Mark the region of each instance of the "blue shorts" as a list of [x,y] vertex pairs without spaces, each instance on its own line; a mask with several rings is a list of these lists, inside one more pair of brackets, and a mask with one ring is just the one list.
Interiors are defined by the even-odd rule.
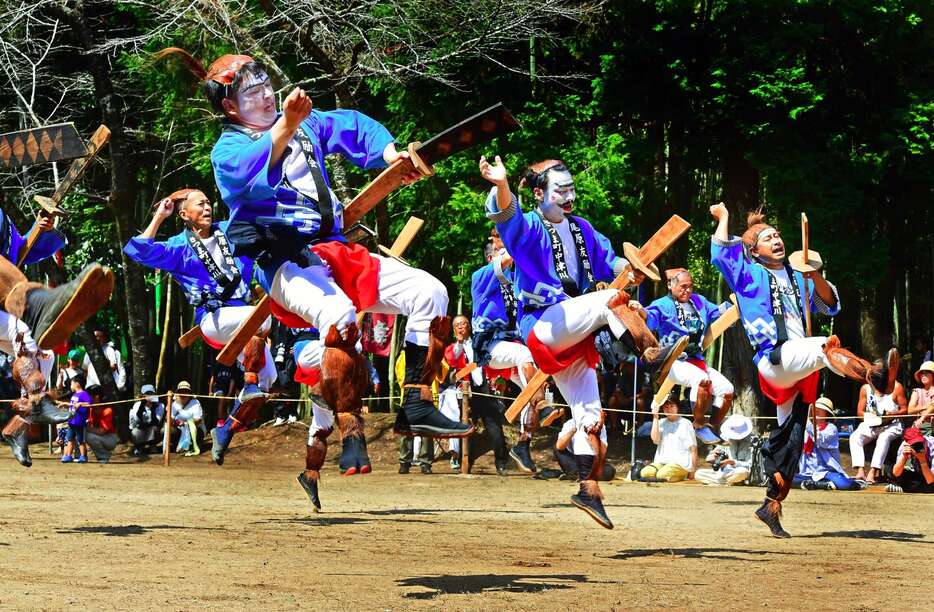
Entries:
[[67,430],[66,439],[67,442],[76,442],[80,444],[85,443],[85,438],[86,426],[77,426],[69,425]]

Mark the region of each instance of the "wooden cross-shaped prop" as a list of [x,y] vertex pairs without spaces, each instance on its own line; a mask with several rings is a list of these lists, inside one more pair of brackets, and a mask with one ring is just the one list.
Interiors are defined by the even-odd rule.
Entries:
[[[817,252],[809,248],[809,227],[807,215],[802,211],[801,220],[802,250],[792,253],[789,257],[789,262],[793,270],[797,271],[803,274],[816,272],[820,270],[823,264],[821,257]],[[801,306],[804,310],[805,328],[806,336],[812,336],[812,318],[810,308],[811,302],[806,279],[805,279]],[[817,430],[816,410],[812,416],[815,438]]]
[[[231,366],[247,343],[257,330],[271,313],[271,308],[268,295],[264,294],[255,307],[253,311],[239,326],[232,337],[218,355],[217,360],[221,364]],[[401,258],[424,223],[422,219],[411,217],[406,224],[388,251],[388,257]],[[362,320],[362,313],[358,313],[358,325]]]
[[[93,134],[89,143],[84,149],[84,156],[75,160],[51,197],[35,195],[35,201],[43,209],[39,212],[40,216],[62,217],[67,216],[67,212],[59,206],[63,198],[74,186],[99,152],[110,139],[110,130],[102,124]],[[21,267],[27,255],[31,250],[41,235],[41,231],[36,223],[29,232],[17,256],[17,265]]]
[[[633,268],[640,271],[653,280],[659,280],[660,276],[653,262],[657,259],[685,234],[690,227],[689,223],[678,215],[674,215],[639,249],[629,243],[624,243],[624,253],[630,265],[610,283],[609,287],[620,290],[625,290],[632,284],[628,277]],[[550,375],[538,370],[506,411],[505,416],[508,422],[513,423],[525,406],[547,382]]]
[[[705,351],[729,328],[739,320],[740,316],[739,308],[736,302],[735,295],[731,294],[730,299],[734,304],[729,308],[712,323],[704,336],[702,343],[701,352]],[[668,376],[661,384],[653,399],[653,406],[660,406],[669,396],[674,386],[674,381]]]

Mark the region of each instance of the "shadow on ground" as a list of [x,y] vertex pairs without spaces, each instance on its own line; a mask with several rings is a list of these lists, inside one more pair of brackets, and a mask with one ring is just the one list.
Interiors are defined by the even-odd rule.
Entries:
[[798,536],[802,538],[848,538],[874,540],[892,541],[922,544],[934,544],[934,542],[925,540],[925,534],[894,531],[874,530],[853,530],[849,531],[837,531]]
[[574,584],[587,583],[586,575],[572,574],[538,575],[480,574],[482,575],[456,575],[422,576],[399,579],[395,583],[401,587],[422,587],[430,590],[426,592],[405,592],[403,598],[425,600],[448,594],[473,594],[493,592],[535,593],[551,590],[573,588]]
[[133,524],[128,525],[114,525],[84,526],[56,530],[60,534],[96,534],[111,537],[123,537],[143,535],[152,531],[161,530],[183,530],[187,531],[194,530],[217,530],[212,528],[191,526],[185,525],[156,525],[144,526]]
[[667,548],[631,549],[623,550],[616,554],[605,558],[620,560],[625,560],[635,558],[657,556],[674,557],[686,559],[713,559],[722,560],[753,561],[757,562],[768,561],[767,556],[774,555],[797,555],[802,553],[759,550],[753,550],[738,548],[708,547],[689,548]]

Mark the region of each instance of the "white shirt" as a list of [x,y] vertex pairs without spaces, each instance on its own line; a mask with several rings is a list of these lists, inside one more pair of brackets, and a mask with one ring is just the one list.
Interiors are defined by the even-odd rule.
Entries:
[[[288,154],[283,162],[284,176],[294,188],[308,198],[317,202],[319,199],[317,189],[310,171],[299,141],[294,134],[288,145]],[[329,188],[335,219],[342,214],[343,208],[339,203],[340,201],[335,193]]]
[[576,248],[567,218],[565,218],[561,223],[553,224],[560,238],[563,249],[565,262],[567,267],[567,273],[570,278],[577,281],[578,277],[579,262]]
[[765,268],[775,278],[781,296],[787,335],[788,340],[806,337],[799,304],[797,303],[795,289],[784,267],[780,269]]
[[696,446],[696,441],[694,429],[690,421],[682,417],[673,422],[660,415],[659,432],[661,438],[657,448],[654,460],[655,463],[668,464],[676,463],[690,472],[693,468],[693,459],[691,449]]
[[[111,371],[115,384],[119,389],[123,389],[126,384],[126,374],[122,362],[121,354],[115,348],[112,342],[107,342],[101,349],[104,355],[108,360],[111,366],[116,365],[116,369]],[[95,385],[100,385],[100,379],[94,368],[89,356],[86,354],[82,365],[87,373],[86,388]]]
[[179,420],[203,419],[203,410],[198,400],[193,398],[188,403],[183,406],[178,401],[173,401],[172,408],[172,418]]
[[201,239],[201,241],[216,264],[223,270],[225,265],[225,261],[216,237],[212,234],[210,237]]

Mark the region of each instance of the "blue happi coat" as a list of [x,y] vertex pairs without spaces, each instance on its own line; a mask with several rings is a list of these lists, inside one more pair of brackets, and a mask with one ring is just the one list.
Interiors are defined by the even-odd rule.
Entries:
[[512,292],[515,273],[511,268],[504,269],[499,265],[499,258],[495,259],[474,272],[471,279],[471,289],[473,310],[471,326],[474,332],[495,332],[497,339],[505,339],[512,340],[518,338],[518,330],[512,325],[502,296],[501,287],[504,283]]
[[[711,262],[720,271],[731,290],[736,296],[741,315],[741,319],[748,338],[756,354],[755,359],[757,363],[774,349],[778,341],[778,331],[772,307],[769,279],[769,273],[765,267],[749,258],[744,250],[742,241],[739,237],[731,236],[730,240],[724,241],[711,237]],[[838,314],[840,310],[840,302],[836,287],[830,284],[837,302],[833,308],[826,304],[814,290],[813,281],[806,280],[800,272],[794,271],[793,275],[803,301],[805,295],[810,296],[809,310],[831,316]],[[804,313],[803,304],[799,304],[799,312]]]
[[[513,258],[516,271],[515,286],[518,303],[518,324],[522,340],[527,340],[533,326],[546,308],[570,298],[565,291],[555,270],[551,239],[539,214],[532,212],[522,213],[514,194],[508,209],[499,211],[496,200],[496,188],[492,188],[486,202],[487,216],[494,222],[507,250]],[[575,221],[579,224],[591,265],[593,277],[597,281],[610,282],[623,271],[628,262],[623,258],[616,256],[609,240],[597,231],[584,219],[574,216]],[[581,293],[587,289],[585,272],[581,264],[578,268],[577,286]]]
[[[673,297],[669,294],[653,301],[645,310],[647,315],[646,323],[647,327],[658,335],[660,344],[664,345],[672,343],[682,336],[690,336],[692,331],[680,322],[678,318],[676,303]],[[718,306],[714,304],[701,295],[693,292],[689,299],[696,310],[702,326],[701,335],[697,340],[697,346],[701,345],[705,334],[710,325],[717,319],[730,307],[730,303],[726,302]],[[696,354],[688,355],[688,357],[703,359],[703,354],[699,350]]]
[[[26,236],[20,234],[13,221],[5,212],[0,211],[0,254],[8,260],[16,264],[21,249],[26,241]],[[31,264],[39,262],[50,257],[56,252],[67,245],[67,240],[64,234],[57,229],[46,232],[41,232],[37,240],[23,262],[25,264]]]
[[[272,138],[269,131],[246,133],[232,129],[225,129],[212,150],[211,157],[215,178],[221,197],[230,209],[230,220],[247,222],[265,226],[278,224],[296,227],[301,233],[316,234],[320,226],[321,216],[316,207],[305,203],[304,198],[284,179],[282,163],[271,165]],[[359,167],[365,169],[384,167],[383,150],[395,140],[381,124],[361,113],[350,110],[320,111],[315,109],[300,126],[313,145],[316,161],[321,168],[326,183],[330,185],[324,161],[326,154],[339,153]],[[332,198],[334,209],[334,224],[330,235],[321,239],[345,241],[342,235],[342,206],[336,198]]]
[[[206,268],[188,242],[184,231],[164,241],[135,237],[131,238],[122,250],[134,261],[148,267],[166,271],[183,287],[188,304],[198,305],[205,294],[220,296],[224,291],[211,276]],[[254,262],[250,259],[243,257],[233,257],[241,275],[241,283],[223,306],[242,306],[247,305],[250,294],[249,284],[253,276]],[[196,308],[195,323],[199,323],[206,311],[203,305]],[[212,233],[218,229],[225,231],[229,221],[211,224]]]

